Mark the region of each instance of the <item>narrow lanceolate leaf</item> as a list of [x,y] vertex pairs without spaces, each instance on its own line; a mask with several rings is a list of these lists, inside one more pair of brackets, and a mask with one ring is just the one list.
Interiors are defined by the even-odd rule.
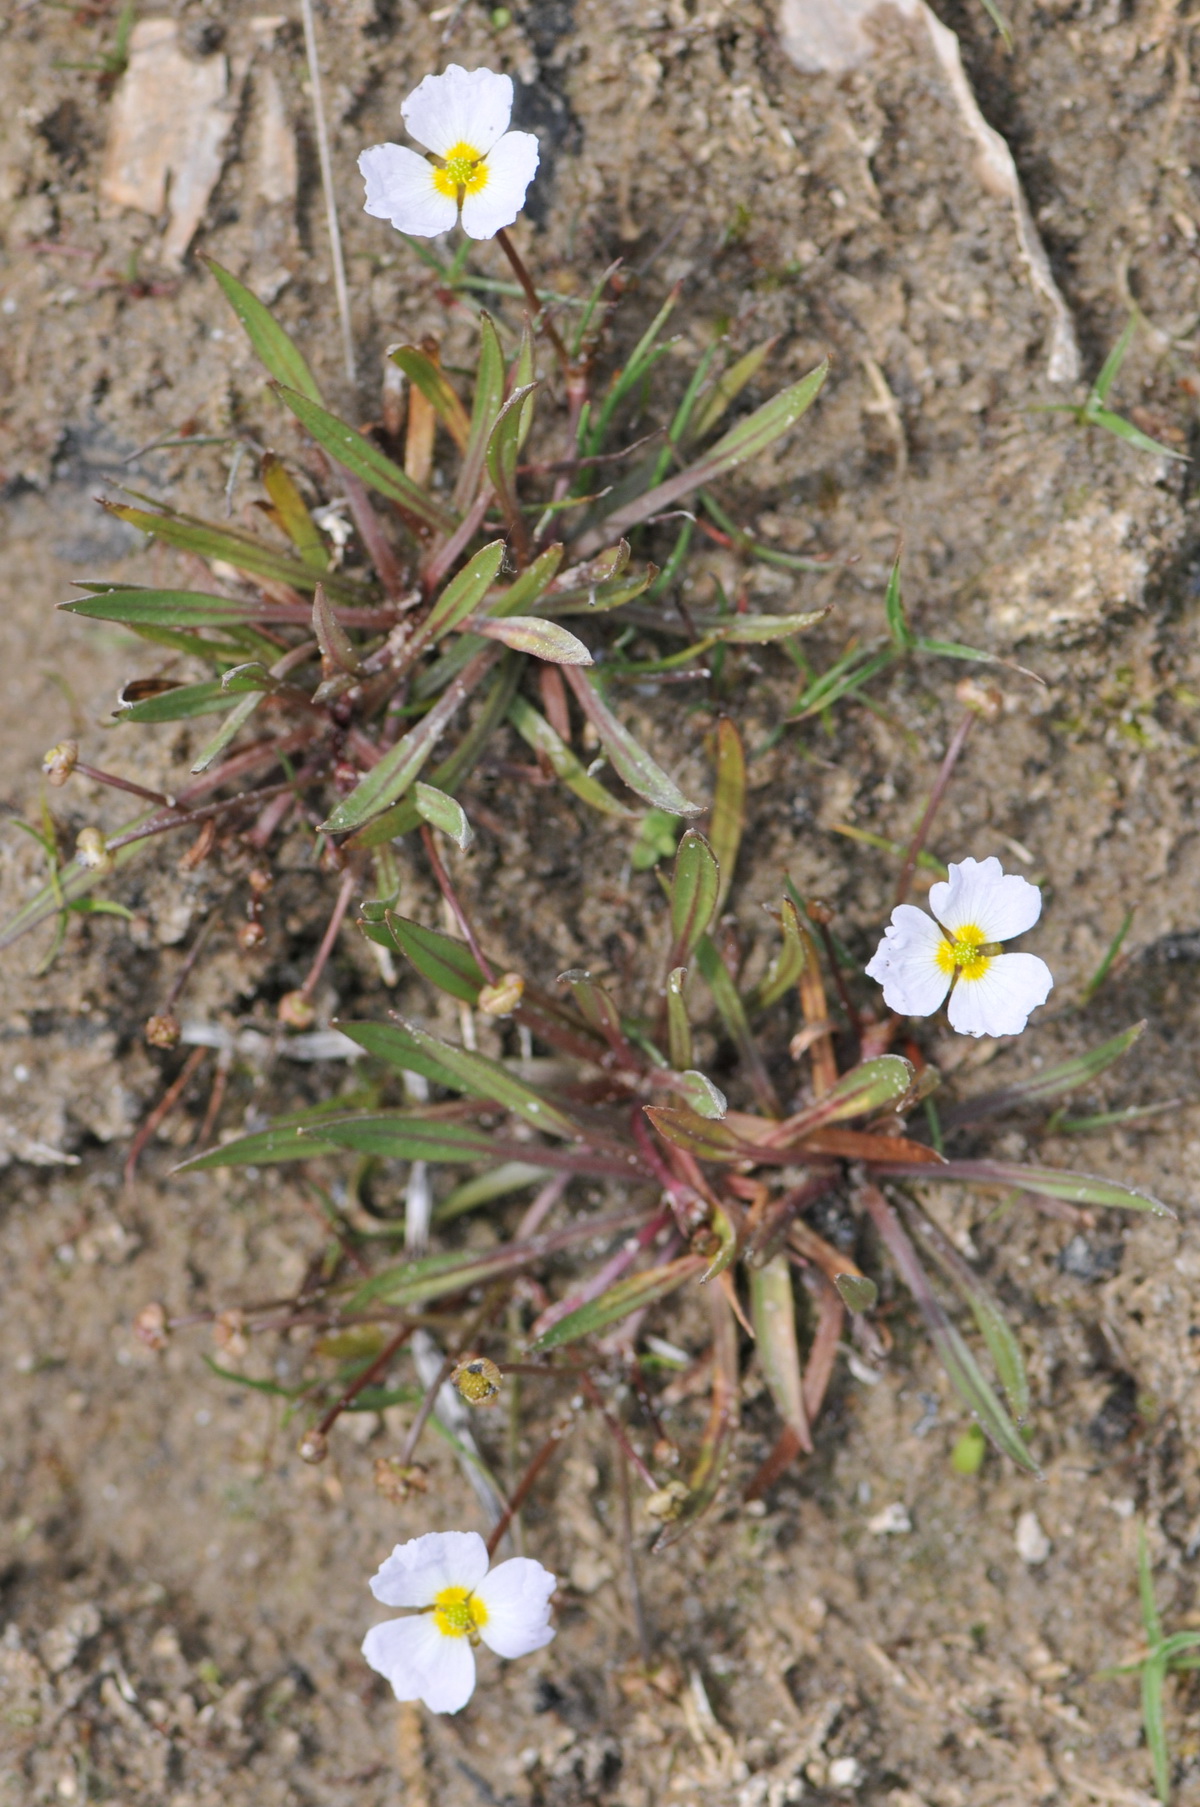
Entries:
[[666,985],[666,999],[669,1061],[672,1067],[681,1072],[691,1068],[693,1059],[693,1042],[684,993],[685,969],[677,968],[668,974]]
[[217,732],[201,750],[190,769],[192,775],[206,772],[250,718],[262,700],[264,691],[249,688],[226,717]]
[[346,833],[361,826],[400,798],[420,773],[446,727],[485,674],[496,654],[489,647],[473,659],[461,676],[453,681],[431,710],[373,767],[322,826],[325,833]]
[[487,471],[506,517],[512,522],[520,515],[516,488],[516,471],[525,418],[524,405],[531,397],[538,384],[527,381],[514,388],[500,410],[488,440],[486,455]]
[[672,1090],[701,1117],[710,1120],[720,1120],[726,1115],[728,1104],[724,1093],[705,1075],[697,1069],[688,1069],[679,1073],[672,1082]]
[[797,423],[818,395],[828,370],[827,360],[800,381],[786,389],[736,424],[699,460],[615,512],[579,545],[583,555],[595,550],[611,533],[622,533],[679,502],[682,498],[771,446]]
[[429,530],[451,533],[457,523],[452,513],[421,489],[399,466],[363,435],[292,387],[277,382],[276,391],[310,434],[336,461],[369,486],[392,501],[408,516]]
[[747,1012],[753,1014],[774,1004],[799,981],[806,964],[806,949],[798,912],[791,898],[784,897],[780,907],[780,926],[782,934],[782,945],[772,960],[763,978],[746,999]]
[[655,1128],[667,1141],[699,1159],[728,1163],[756,1158],[759,1151],[723,1122],[706,1118],[689,1106],[676,1107],[646,1106],[645,1113]]
[[458,1075],[426,1049],[406,1027],[398,1023],[337,1023],[338,1029],[372,1056],[399,1070],[416,1073],[449,1090],[464,1092],[473,1089],[463,1083]]
[[317,404],[321,403],[321,393],[305,359],[291,338],[262,302],[234,276],[211,258],[203,260],[218,283],[246,332],[257,354],[272,378]]
[[571,1138],[581,1137],[583,1133],[570,1116],[500,1064],[472,1051],[459,1048],[409,1023],[403,1025],[417,1047],[455,1076],[456,1086],[504,1107],[546,1133]]
[[439,1252],[374,1275],[349,1299],[347,1309],[354,1312],[376,1299],[403,1306],[416,1306],[453,1293],[462,1292],[509,1273],[513,1273],[579,1241],[616,1234],[644,1220],[645,1211],[630,1209],[604,1218],[578,1221],[524,1243],[506,1245],[482,1255],[476,1251]]
[[482,311],[479,320],[481,337],[479,359],[468,440],[454,494],[455,507],[464,511],[475,498],[484,473],[487,445],[503,401],[505,369],[503,352],[492,318]]
[[810,1107],[788,1119],[772,1132],[772,1142],[778,1146],[793,1144],[809,1131],[857,1116],[874,1115],[893,1105],[908,1092],[914,1077],[913,1066],[900,1056],[883,1055],[863,1063],[846,1074],[826,1093]]
[[735,1042],[761,1109],[772,1119],[780,1115],[779,1101],[755,1038],[752,1034],[742,999],[718,949],[706,933],[697,944],[697,961],[725,1027]]
[[295,1160],[310,1159],[337,1152],[340,1145],[323,1136],[324,1124],[315,1121],[311,1129],[294,1123],[279,1125],[229,1141],[181,1164],[174,1170],[179,1172],[230,1166],[275,1164]]
[[713,429],[731,404],[758,372],[778,341],[776,336],[747,352],[722,374],[705,400],[689,431],[688,438],[703,438]]
[[656,807],[674,815],[695,815],[701,806],[690,802],[671,779],[622,725],[608,707],[595,680],[577,668],[565,667],[564,674],[584,713],[592,724],[617,773],[632,790]]
[[614,796],[588,771],[540,713],[522,697],[515,697],[510,705],[509,719],[525,741],[534,751],[544,755],[551,768],[573,793],[603,814],[627,818],[636,813]]
[[418,780],[414,786],[414,799],[418,812],[424,821],[447,835],[464,852],[474,841],[474,832],[464,810],[457,800],[433,786]]
[[755,1333],[758,1359],[777,1410],[796,1436],[801,1448],[810,1453],[813,1447],[803,1400],[803,1385],[795,1318],[795,1304],[790,1267],[787,1256],[779,1253],[763,1266],[750,1268],[751,1319]]
[[564,548],[560,542],[549,547],[523,571],[507,589],[493,597],[488,610],[490,616],[497,619],[525,614],[547,591],[557,575],[564,553]]
[[719,888],[714,914],[719,914],[728,895],[745,824],[746,796],[746,767],[744,747],[738,730],[731,718],[722,716],[717,725],[716,785],[709,826],[709,842],[719,870]]
[[308,612],[303,606],[281,607],[257,599],[245,600],[213,596],[198,592],[116,587],[81,598],[73,598],[58,605],[61,610],[85,617],[136,627],[152,625],[175,629],[201,627],[234,628],[249,623],[271,621],[304,624]]
[[1144,1019],[1089,1051],[995,1090],[966,1099],[943,1114],[943,1122],[947,1127],[959,1121],[973,1121],[1005,1111],[1043,1104],[1061,1097],[1090,1082],[1124,1055],[1140,1037],[1147,1025]]
[[329,550],[296,484],[282,461],[269,451],[263,455],[261,467],[262,480],[284,530],[304,561],[318,571],[324,572],[330,564]]
[[551,1168],[522,1161],[510,1161],[494,1167],[458,1185],[434,1207],[433,1217],[435,1224],[443,1224],[481,1205],[543,1181],[550,1176]]
[[478,608],[497,577],[504,559],[506,548],[504,540],[497,540],[480,550],[438,597],[421,629],[422,641],[435,642],[446,633],[461,625]]
[[485,980],[472,952],[465,943],[388,911],[382,922],[363,922],[363,929],[370,939],[403,955],[431,984],[474,1008]]
[[477,1125],[400,1113],[380,1113],[344,1120],[327,1130],[323,1127],[318,1133],[338,1146],[375,1158],[436,1163],[470,1162],[489,1158],[495,1139],[491,1132]]
[[327,670],[349,675],[359,673],[361,662],[353,644],[337,620],[336,613],[326,595],[323,586],[318,584],[315,590],[312,612],[312,626]]
[[644,1309],[670,1295],[689,1279],[699,1275],[705,1265],[703,1257],[686,1255],[657,1268],[653,1268],[618,1281],[607,1292],[560,1319],[532,1344],[532,1351],[539,1352],[556,1348],[603,1329],[638,1310]]
[[[371,602],[370,592],[357,583],[332,572],[321,573],[298,557],[275,549],[251,535],[222,528],[166,508],[148,509],[102,500],[106,512],[165,543],[196,554],[207,560],[220,560],[245,573],[311,592],[317,581],[323,581],[330,597],[337,603],[359,604]],[[264,612],[255,611],[256,618],[264,618]]]
[[652,1548],[659,1553],[681,1540],[714,1502],[736,1441],[739,1422],[740,1378],[738,1367],[738,1327],[731,1307],[721,1287],[710,1287],[709,1296],[713,1325],[713,1370],[710,1414],[701,1450],[689,1478],[689,1495],[678,1518],[666,1525]]
[[982,1372],[972,1352],[943,1309],[912,1244],[893,1210],[876,1187],[863,1186],[861,1195],[883,1243],[918,1305],[936,1350],[950,1380],[982,1428],[999,1450],[1028,1472],[1039,1472],[1020,1434]]
[[899,651],[909,650],[915,643],[915,636],[908,622],[902,599],[900,558],[896,557],[891,568],[885,595],[885,617],[893,643]]
[[407,374],[410,381],[428,400],[455,442],[460,452],[465,452],[469,440],[470,424],[464,406],[438,363],[416,347],[400,345],[389,352],[390,361]]
[[[1114,1182],[1075,1172],[993,1160],[953,1160],[921,1171],[921,1181],[971,1182],[991,1186],[1005,1186],[1082,1205],[1143,1211],[1156,1216],[1175,1218],[1176,1212],[1149,1193]],[[881,1166],[877,1171],[900,1176],[906,1169]]]
[[671,888],[671,914],[672,946],[668,961],[668,969],[686,966],[701,939],[708,931],[717,907],[720,883],[720,875],[713,851],[703,836],[689,827],[681,839],[676,853]]
[[766,644],[790,637],[813,627],[829,614],[828,608],[793,615],[734,615],[715,621],[693,617],[696,630],[706,639],[714,639],[734,644]]
[[115,712],[119,721],[148,722],[161,722],[186,719],[223,710],[229,705],[229,694],[219,678],[191,685],[176,685],[132,704],[120,704]]
[[477,619],[471,623],[471,631],[492,640],[550,663],[583,666],[593,665],[592,655],[584,643],[562,626],[541,617],[521,616]]
[[1020,1344],[990,1289],[953,1246],[941,1230],[912,1202],[906,1199],[901,1201],[914,1234],[931,1252],[941,1269],[968,1305],[989,1352],[1015,1418],[1019,1424],[1029,1415],[1030,1389]]

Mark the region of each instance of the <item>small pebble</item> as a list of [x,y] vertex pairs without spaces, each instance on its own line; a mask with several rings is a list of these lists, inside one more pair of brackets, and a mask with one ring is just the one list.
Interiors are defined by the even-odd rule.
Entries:
[[1026,1511],[1018,1517],[1015,1534],[1015,1544],[1018,1555],[1028,1566],[1039,1566],[1047,1560],[1051,1552],[1051,1543],[1034,1512]]
[[867,1521],[867,1530],[875,1535],[903,1535],[911,1532],[913,1527],[910,1515],[904,1505],[894,1501]]

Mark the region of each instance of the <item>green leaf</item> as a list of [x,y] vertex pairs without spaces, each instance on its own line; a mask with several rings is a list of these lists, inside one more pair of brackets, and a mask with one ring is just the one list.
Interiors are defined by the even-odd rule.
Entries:
[[503,351],[492,319],[485,311],[479,317],[481,340],[469,436],[454,494],[455,507],[465,511],[475,498],[484,472],[487,446],[503,399],[505,372]]
[[589,666],[593,664],[592,655],[584,643],[566,629],[556,623],[537,616],[506,616],[499,618],[486,618],[472,622],[473,631],[489,639],[499,642],[512,650],[522,652],[550,663]]
[[728,895],[745,824],[746,796],[746,765],[744,747],[738,730],[731,718],[722,715],[717,724],[716,783],[709,828],[709,840],[719,872],[719,885],[714,915],[719,914]]
[[336,1145],[374,1158],[439,1163],[469,1162],[487,1158],[495,1139],[490,1131],[475,1125],[400,1113],[381,1113],[376,1115],[347,1119],[327,1129],[323,1127],[319,1134]]
[[883,1055],[864,1062],[843,1075],[831,1089],[809,1107],[786,1120],[771,1139],[781,1146],[793,1143],[809,1131],[856,1117],[877,1114],[904,1097],[912,1085],[914,1074],[913,1066],[901,1056]]
[[546,1133],[573,1139],[581,1137],[583,1133],[568,1114],[497,1062],[479,1054],[450,1044],[409,1022],[402,1026],[419,1050],[453,1076],[451,1082],[457,1089],[467,1091],[500,1105]]
[[[1176,1218],[1173,1210],[1149,1193],[1114,1182],[1076,1172],[990,1160],[954,1160],[921,1168],[920,1181],[970,1182],[992,1186],[1005,1186],[1082,1205],[1143,1211],[1159,1217]],[[878,1171],[882,1174],[913,1176],[913,1169],[880,1165]]]
[[290,386],[276,383],[276,392],[310,434],[337,462],[372,488],[392,501],[406,514],[422,526],[434,531],[450,533],[458,523],[451,511],[428,495],[392,460],[363,435]]
[[337,1152],[340,1145],[323,1136],[324,1125],[309,1127],[294,1122],[279,1125],[228,1141],[180,1164],[174,1171],[187,1172],[223,1167],[270,1165],[295,1160],[310,1159]]
[[1021,1424],[1028,1416],[1030,1405],[1030,1390],[1023,1357],[1018,1341],[986,1283],[968,1264],[934,1223],[910,1201],[904,1200],[905,1211],[915,1231],[923,1240],[948,1278],[969,1306],[986,1345],[1016,1421]]
[[216,733],[202,749],[190,769],[192,774],[199,774],[207,770],[235,737],[257,708],[263,697],[264,691],[252,689],[242,695],[241,700],[229,713]]
[[836,1274],[833,1283],[838,1293],[849,1310],[857,1314],[863,1314],[873,1309],[878,1299],[878,1288],[874,1281],[863,1274]]
[[861,1196],[891,1258],[916,1301],[942,1364],[953,1386],[995,1445],[1020,1467],[1035,1474],[1039,1472],[1022,1437],[988,1383],[970,1349],[941,1306],[914,1249],[895,1214],[876,1187],[868,1185],[861,1188]]
[[755,615],[735,613],[716,622],[695,618],[696,631],[704,633],[705,638],[733,644],[766,644],[790,637],[808,629],[825,619],[829,612],[828,607],[794,615]]
[[746,1012],[753,1014],[770,1007],[789,991],[798,981],[805,968],[807,956],[804,936],[797,909],[790,898],[783,897],[780,907],[781,947],[772,960],[762,979],[746,999]]
[[635,814],[591,775],[541,714],[522,697],[514,697],[509,709],[509,719],[529,746],[545,756],[555,774],[582,800],[603,814],[628,818]]
[[666,984],[666,1001],[669,1057],[672,1068],[681,1073],[690,1069],[693,1061],[693,1045],[690,1022],[684,996],[685,968],[676,968],[668,974]]
[[1147,1026],[1144,1019],[1091,1050],[992,1091],[967,1098],[943,1115],[947,1127],[962,1120],[971,1122],[1009,1110],[1044,1104],[1093,1081],[1127,1052],[1138,1040]]
[[777,1411],[795,1435],[802,1449],[811,1453],[813,1446],[803,1400],[803,1388],[795,1314],[795,1303],[789,1261],[785,1254],[777,1254],[764,1265],[749,1268],[751,1314],[759,1362]]
[[474,842],[474,832],[464,810],[456,800],[437,788],[418,780],[414,786],[414,801],[423,820],[447,835],[463,852]]
[[492,1167],[480,1175],[462,1182],[434,1207],[433,1221],[441,1225],[483,1204],[546,1180],[551,1175],[552,1169],[519,1161],[508,1161]]
[[169,591],[118,586],[83,598],[74,598],[57,605],[60,610],[91,619],[113,622],[132,627],[155,625],[171,628],[204,627],[235,628],[246,623],[268,620],[305,623],[308,611],[303,608],[284,608],[260,600],[246,601],[187,591]]
[[[371,594],[365,587],[334,572],[321,573],[298,557],[278,551],[250,535],[213,525],[162,506],[152,510],[101,500],[107,513],[158,539],[209,560],[222,560],[244,573],[312,593],[318,580],[324,583],[328,595],[337,603],[364,604],[371,602]],[[256,618],[262,618],[262,612],[256,609]]]
[[560,1319],[530,1346],[536,1354],[556,1348],[603,1329],[636,1311],[645,1309],[668,1296],[705,1267],[704,1258],[686,1254],[664,1265],[619,1280],[603,1294]]
[[455,1091],[470,1090],[461,1081],[458,1074],[433,1056],[406,1027],[398,1023],[339,1023],[339,1030],[371,1055],[400,1070],[414,1072],[447,1089]]
[[120,705],[114,713],[120,721],[159,722],[186,719],[201,715],[220,712],[228,707],[230,697],[219,678],[190,685],[177,685],[134,704]]
[[739,1051],[760,1108],[771,1118],[779,1115],[779,1102],[748,1020],[742,999],[719,951],[706,933],[701,937],[696,950],[698,964],[720,1016]]
[[460,677],[454,680],[426,715],[388,751],[332,813],[321,829],[326,833],[344,833],[357,828],[393,804],[416,779],[451,720],[485,674],[495,655],[490,647],[475,657]]
[[1102,407],[1088,407],[1086,414],[1087,423],[1097,425],[1139,450],[1158,456],[1163,456],[1175,461],[1188,461],[1186,455],[1154,439],[1122,416]]
[[487,444],[486,467],[506,519],[512,524],[519,519],[519,503],[516,488],[516,472],[525,419],[524,405],[538,385],[533,382],[525,382],[514,388],[498,413]]
[[1110,390],[1118,375],[1135,335],[1139,321],[1139,314],[1135,308],[1131,313],[1126,325],[1092,386],[1089,399],[1103,404],[1107,399]]
[[691,803],[672,780],[619,722],[603,698],[597,680],[578,668],[563,667],[564,676],[574,692],[582,710],[594,728],[617,773],[629,787],[657,808],[678,815],[698,814],[701,806]]
[[503,540],[497,540],[482,548],[457,575],[437,599],[420,631],[421,641],[435,642],[446,633],[459,626],[476,611],[496,579],[504,560],[507,546]]
[[742,1161],[752,1157],[754,1151],[734,1130],[721,1121],[707,1119],[689,1106],[673,1107],[645,1106],[645,1113],[655,1128],[667,1141],[699,1159],[727,1163]]
[[267,307],[227,270],[210,257],[203,260],[218,283],[250,339],[254,349],[272,378],[317,404],[322,401],[320,391],[306,361],[287,332],[277,323]]
[[695,490],[768,448],[797,423],[818,395],[828,371],[827,359],[800,381],[781,392],[737,424],[698,461],[615,512],[580,543],[579,551],[585,554],[600,545],[602,536],[623,532],[670,507]]
[[696,830],[688,828],[681,839],[676,853],[671,888],[671,915],[672,945],[667,965],[671,969],[686,966],[702,937],[707,933],[715,913],[719,896],[720,876],[716,860],[708,843]]
[[707,397],[701,410],[689,432],[688,437],[703,438],[713,429],[731,404],[758,372],[778,342],[775,336],[747,352],[722,374]]
[[288,536],[305,562],[321,573],[328,569],[330,562],[329,550],[297,486],[283,463],[273,453],[267,452],[262,458],[261,473],[264,486]]
[[699,1116],[711,1120],[720,1120],[726,1113],[728,1105],[725,1095],[709,1078],[697,1069],[685,1069],[672,1080],[672,1091],[686,1102]]
[[890,571],[885,597],[885,613],[888,627],[893,643],[898,650],[905,651],[916,645],[916,638],[908,622],[901,596],[900,559],[897,555]]
[[415,387],[425,396],[452,437],[460,453],[465,453],[469,441],[470,425],[465,408],[439,365],[417,347],[397,346],[388,353],[391,362],[403,371]]
[[371,939],[400,953],[431,983],[444,992],[474,1008],[485,980],[472,952],[466,943],[389,912],[381,923],[363,923],[364,931]]
[[560,542],[548,548],[521,573],[507,590],[498,594],[490,604],[489,615],[496,619],[524,614],[542,597],[556,577],[562,561],[564,549]]

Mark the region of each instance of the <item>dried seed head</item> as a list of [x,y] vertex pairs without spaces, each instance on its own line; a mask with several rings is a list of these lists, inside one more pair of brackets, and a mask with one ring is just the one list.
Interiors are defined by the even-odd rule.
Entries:
[[326,1459],[328,1452],[328,1441],[326,1436],[314,1427],[304,1437],[299,1446],[298,1452],[302,1460],[313,1465],[319,1464]]
[[503,1382],[502,1372],[496,1364],[486,1357],[470,1356],[461,1361],[451,1373],[450,1379],[462,1397],[471,1405],[482,1405],[493,1402],[501,1390]]
[[241,1310],[233,1308],[218,1314],[213,1322],[212,1331],[214,1343],[230,1357],[239,1358],[246,1354],[249,1346],[245,1331],[245,1317]]
[[394,1504],[402,1503],[414,1493],[425,1493],[428,1489],[428,1472],[424,1464],[419,1463],[403,1464],[398,1457],[378,1457],[374,1465],[374,1485],[380,1494]]
[[521,1003],[526,982],[521,975],[514,972],[503,973],[495,984],[482,987],[478,997],[478,1008],[482,1013],[496,1017],[509,1017]]
[[690,1490],[682,1481],[672,1479],[662,1488],[649,1495],[644,1502],[646,1511],[654,1518],[665,1524],[678,1520],[690,1495]]
[[109,851],[104,833],[100,828],[88,826],[82,829],[77,839],[75,855],[77,863],[86,869],[101,872],[111,871],[115,862]]
[[834,920],[834,909],[818,898],[811,898],[806,900],[806,910],[810,919],[819,925],[827,926]]
[[145,1346],[156,1351],[164,1350],[168,1342],[168,1331],[166,1311],[162,1304],[156,1301],[147,1304],[138,1312],[133,1322],[133,1335]]
[[315,1009],[307,995],[301,990],[295,990],[286,994],[279,1002],[277,1009],[278,1020],[286,1027],[297,1030],[308,1030],[315,1020],[316,1014]]
[[144,1036],[147,1043],[152,1046],[168,1050],[173,1049],[178,1045],[181,1037],[181,1025],[172,1014],[155,1014],[148,1018],[144,1027]]
[[78,743],[73,740],[64,740],[47,751],[43,756],[42,765],[44,774],[49,784],[54,787],[59,787],[65,784],[76,766],[79,752]]
[[974,678],[968,677],[963,679],[956,685],[955,694],[963,706],[974,711],[989,723],[994,722],[1002,715],[1004,707],[1004,695],[996,686],[984,683]]
[[265,941],[266,932],[261,923],[257,921],[249,921],[239,926],[236,935],[237,942],[242,951],[248,952],[258,947]]
[[257,897],[263,896],[272,888],[274,881],[273,873],[267,868],[256,867],[250,870],[247,876],[247,883],[253,895]]

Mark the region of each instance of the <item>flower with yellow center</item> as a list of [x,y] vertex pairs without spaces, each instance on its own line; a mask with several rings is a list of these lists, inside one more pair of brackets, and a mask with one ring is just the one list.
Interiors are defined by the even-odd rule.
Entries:
[[357,160],[366,183],[365,211],[410,235],[432,237],[451,230],[460,214],[464,231],[472,238],[487,239],[516,219],[538,166],[540,149],[535,135],[507,130],[514,102],[511,78],[485,69],[468,71],[452,63],[442,74],[426,76],[400,107],[409,134],[441,161],[435,164],[409,148],[387,143],[367,148]]
[[933,917],[910,905],[897,905],[879,948],[865,971],[882,984],[885,1003],[903,1016],[933,1015],[949,992],[948,1017],[954,1030],[977,1037],[1020,1034],[1031,1011],[1045,1002],[1054,982],[1047,965],[1035,955],[1005,952],[1000,944],[1034,926],[1041,913],[1041,891],[1019,875],[1005,875],[997,858],[969,859],[949,866],[949,880],[932,885],[928,898]]
[[422,1700],[432,1712],[457,1712],[468,1702],[475,1686],[474,1649],[481,1641],[502,1657],[515,1658],[545,1646],[555,1635],[549,1624],[549,1601],[557,1579],[534,1559],[512,1558],[489,1571],[487,1547],[478,1533],[429,1533],[396,1547],[370,1582],[373,1594],[385,1605],[420,1609],[412,1616],[387,1621],[370,1629],[361,1648],[369,1665],[389,1680],[399,1701]]

